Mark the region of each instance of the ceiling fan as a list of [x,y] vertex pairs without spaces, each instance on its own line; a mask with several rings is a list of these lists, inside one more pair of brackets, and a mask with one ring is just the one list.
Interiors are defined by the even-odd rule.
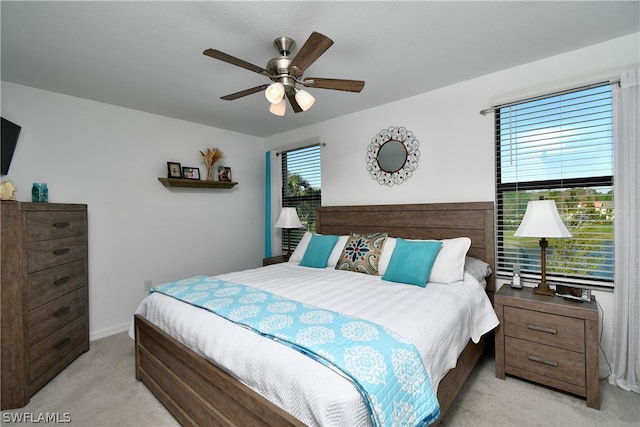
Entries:
[[295,56],[290,56],[295,44],[295,40],[284,36],[276,38],[273,43],[280,55],[269,60],[265,69],[215,49],[206,49],[203,54],[222,61],[264,75],[275,83],[261,85],[220,97],[224,100],[234,100],[258,92],[265,91],[265,95],[271,104],[270,111],[274,114],[281,116],[285,114],[286,104],[284,97],[286,96],[295,113],[308,110],[315,102],[315,98],[305,90],[299,89],[297,85],[313,88],[338,90],[352,92],[361,92],[366,82],[359,80],[351,80],[309,77],[303,79],[303,74],[307,68],[321,56],[334,42],[326,36],[317,32],[313,32]]

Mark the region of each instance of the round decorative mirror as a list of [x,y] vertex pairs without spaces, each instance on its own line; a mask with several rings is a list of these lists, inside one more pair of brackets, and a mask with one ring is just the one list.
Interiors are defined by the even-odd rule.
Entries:
[[412,176],[413,171],[417,169],[419,154],[419,144],[412,132],[403,127],[392,127],[381,130],[372,140],[368,147],[366,156],[367,168],[373,179],[382,185],[392,186],[395,184],[400,184]]

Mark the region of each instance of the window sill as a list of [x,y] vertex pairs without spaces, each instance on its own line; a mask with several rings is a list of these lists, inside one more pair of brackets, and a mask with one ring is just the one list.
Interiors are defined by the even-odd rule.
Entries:
[[[608,282],[580,279],[556,278],[547,275],[547,283],[552,286],[559,285],[573,286],[591,290],[606,292],[613,292],[615,287],[615,282]],[[540,281],[540,275],[524,274],[521,277],[521,283],[527,287],[536,287]],[[510,285],[512,278],[511,272],[498,272],[496,275],[496,279],[506,285]]]

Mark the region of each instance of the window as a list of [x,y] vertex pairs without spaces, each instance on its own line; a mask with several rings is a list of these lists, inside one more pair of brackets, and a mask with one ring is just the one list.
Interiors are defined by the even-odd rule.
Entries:
[[[298,229],[290,230],[292,247],[297,246],[305,231],[316,231],[316,207],[321,205],[321,167],[320,144],[281,153],[282,159],[282,207],[295,207],[301,222],[305,229]],[[285,238],[283,240],[283,251],[287,251]]]
[[547,255],[547,272],[549,279],[560,281],[564,279],[597,285],[612,286],[614,271],[613,143],[611,90],[608,83],[496,107],[496,118],[497,270],[504,272],[511,271],[514,264],[519,263],[524,273],[540,274],[540,249],[538,240],[513,237],[524,215],[528,201],[542,198],[555,200],[563,221],[574,237],[567,239],[550,239]]

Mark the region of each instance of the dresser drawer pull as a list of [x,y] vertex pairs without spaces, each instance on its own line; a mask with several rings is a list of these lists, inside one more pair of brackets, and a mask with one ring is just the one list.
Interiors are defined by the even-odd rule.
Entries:
[[549,328],[531,324],[528,324],[527,327],[528,329],[547,333],[552,334],[557,334],[557,330],[553,328]]
[[65,228],[69,226],[71,224],[68,222],[58,222],[51,225],[55,228]]
[[64,339],[57,344],[55,345],[55,349],[59,351],[60,350],[69,344],[70,344],[71,340],[68,336],[67,338]]
[[60,286],[68,282],[69,282],[70,278],[69,276],[64,276],[66,277],[63,277],[54,281],[54,285],[56,286]]
[[59,310],[55,313],[54,314],[55,317],[60,318],[66,315],[71,311],[70,307],[65,307]]
[[70,252],[70,249],[68,248],[61,248],[63,249],[58,249],[53,251],[54,254],[57,255],[62,255]]
[[554,360],[544,358],[537,356],[532,355],[528,355],[528,359],[532,361],[538,362],[552,366],[556,367],[558,366],[558,362]]

